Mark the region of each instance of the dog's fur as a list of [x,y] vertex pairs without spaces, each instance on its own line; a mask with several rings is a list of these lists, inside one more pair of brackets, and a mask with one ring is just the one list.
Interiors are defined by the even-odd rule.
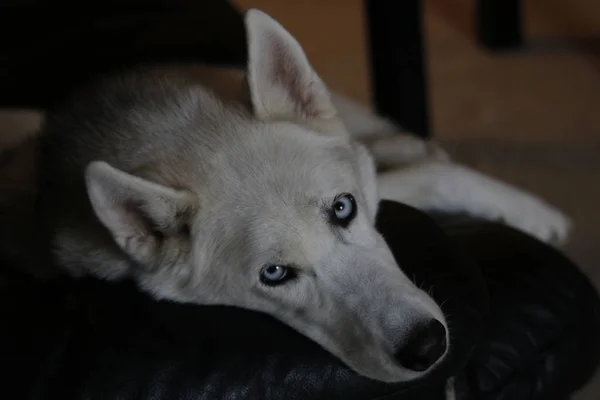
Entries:
[[[399,132],[396,126],[340,96],[331,94],[311,67],[299,44],[282,26],[263,13],[253,9],[245,14],[249,58],[247,72],[190,65],[152,66],[107,77],[76,92],[68,106],[48,116],[41,129],[37,183],[40,193],[35,223],[44,228],[38,238],[40,245],[49,243],[54,262],[76,276],[90,274],[107,279],[132,278],[154,297],[201,304],[227,304],[269,313],[323,346],[360,374],[382,381],[406,381],[424,374],[401,366],[393,355],[424,322],[436,319],[448,329],[440,307],[402,273],[374,224],[379,197],[398,200],[426,210],[461,211],[489,219],[503,220],[546,241],[565,238],[570,224],[560,212],[532,196],[451,162],[446,154],[435,145]],[[352,193],[359,211],[347,228],[331,222],[331,207],[338,195]],[[291,266],[295,277],[281,286],[266,286],[259,278],[261,267],[272,264]],[[387,169],[377,176],[371,153],[380,168]]]

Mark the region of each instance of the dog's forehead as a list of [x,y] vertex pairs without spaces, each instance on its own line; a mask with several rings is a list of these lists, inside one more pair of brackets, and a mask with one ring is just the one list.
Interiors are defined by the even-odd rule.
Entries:
[[231,142],[226,144],[222,152],[214,155],[213,164],[222,178],[230,182],[237,181],[235,185],[227,186],[236,192],[243,191],[249,195],[265,197],[265,201],[278,199],[305,202],[313,202],[319,199],[331,197],[340,192],[353,190],[356,185],[356,155],[350,143],[345,137],[328,136],[305,128],[296,124],[276,122],[277,123],[263,123],[241,124],[235,127],[236,131]]
[[[263,250],[269,253],[278,252],[290,256],[301,248],[292,244],[300,242],[305,243],[310,238],[322,238],[331,234],[327,221],[327,210],[332,204],[336,196],[342,193],[351,192],[358,198],[362,197],[357,180],[354,150],[345,138],[330,137],[292,124],[280,123],[255,123],[237,127],[238,132],[229,132],[232,139],[210,156],[211,171],[205,176],[210,182],[209,187],[203,186],[199,192],[209,193],[212,199],[210,210],[206,209],[206,213],[216,216],[226,216],[229,224],[235,225],[234,231],[251,238],[255,245],[264,246]],[[311,247],[316,248],[318,243],[314,243]]]

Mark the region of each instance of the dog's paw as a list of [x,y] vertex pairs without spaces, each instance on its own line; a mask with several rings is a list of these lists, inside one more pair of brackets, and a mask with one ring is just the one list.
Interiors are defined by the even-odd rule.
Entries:
[[508,225],[520,230],[535,237],[544,242],[560,245],[566,241],[571,230],[572,224],[569,218],[559,210],[544,202],[536,198],[525,195],[513,198],[501,205],[499,218]]

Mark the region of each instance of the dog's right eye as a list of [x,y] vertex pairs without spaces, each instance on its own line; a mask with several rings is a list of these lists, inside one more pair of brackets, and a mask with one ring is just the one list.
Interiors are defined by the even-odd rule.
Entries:
[[355,217],[357,213],[357,208],[356,201],[353,195],[348,193],[344,193],[336,197],[335,201],[332,207],[330,215],[331,222],[346,229]]
[[286,266],[280,265],[269,265],[262,268],[260,272],[260,280],[263,284],[271,286],[281,285],[293,277],[293,269]]

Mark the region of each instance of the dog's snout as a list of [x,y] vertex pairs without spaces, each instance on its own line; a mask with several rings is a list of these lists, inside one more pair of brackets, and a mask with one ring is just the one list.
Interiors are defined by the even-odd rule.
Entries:
[[421,372],[426,370],[442,357],[445,352],[447,347],[446,330],[443,324],[437,320],[434,319],[416,328],[410,335],[408,339],[396,353],[395,357],[402,366],[408,369]]

